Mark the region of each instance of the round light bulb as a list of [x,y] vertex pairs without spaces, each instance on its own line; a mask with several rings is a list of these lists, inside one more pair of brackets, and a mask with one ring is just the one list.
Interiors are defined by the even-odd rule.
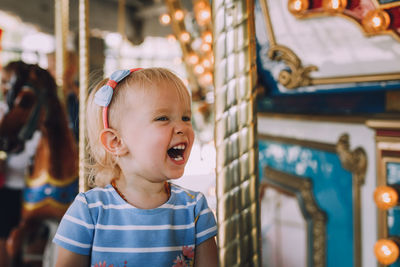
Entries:
[[176,10],[174,14],[174,18],[179,21],[183,20],[184,16],[184,12],[182,10],[178,9],[179,10]]
[[207,52],[211,50],[211,45],[208,43],[204,43],[201,45],[201,49],[203,52]]
[[162,14],[160,17],[160,23],[163,25],[168,25],[171,21],[171,17],[167,14]]
[[210,60],[205,58],[204,60],[203,58],[202,64],[204,68],[209,68],[213,65],[212,64]]
[[204,67],[201,65],[196,65],[194,69],[194,71],[196,74],[200,74],[204,73]]
[[375,33],[387,30],[391,22],[391,21],[390,17],[386,11],[382,10],[373,10],[369,12],[368,12],[364,18],[363,17],[362,24],[363,26],[366,31],[371,33]]
[[309,1],[307,0],[289,0],[288,3],[288,9],[292,14],[296,15],[301,13],[305,11],[309,8]]
[[174,35],[170,34],[167,36],[167,38],[168,42],[173,43],[176,41],[176,37]]
[[213,79],[212,73],[210,72],[206,72],[202,74],[199,79],[200,84],[202,84],[204,86],[208,86],[212,85]]
[[375,189],[374,194],[374,199],[376,204],[379,209],[387,210],[397,205],[399,199],[397,191],[392,187],[388,186],[380,186]]
[[207,31],[203,33],[202,38],[202,39],[204,43],[208,43],[211,44],[212,42],[212,33],[209,31]]
[[399,256],[399,248],[397,244],[393,241],[388,239],[379,239],[375,244],[374,249],[375,255],[377,259],[380,263],[385,265],[389,265],[395,262]]
[[199,61],[199,57],[194,53],[190,53],[188,57],[188,62],[193,65],[197,64]]
[[180,35],[180,40],[185,43],[188,42],[189,42],[190,38],[190,34],[189,33],[184,31],[184,33],[183,31]]
[[323,0],[323,1],[322,5],[325,10],[333,12],[340,12],[344,10],[346,8],[347,4],[347,0]]
[[197,21],[200,26],[203,26],[209,23],[211,19],[211,12],[208,8],[204,8],[200,10],[199,10],[196,16]]

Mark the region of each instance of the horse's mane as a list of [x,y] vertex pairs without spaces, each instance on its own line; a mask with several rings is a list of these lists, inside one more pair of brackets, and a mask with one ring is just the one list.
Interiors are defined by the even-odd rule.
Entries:
[[[16,61],[8,64],[4,69],[6,71],[13,71],[17,78],[14,88],[18,93],[21,90],[23,86],[28,85],[34,87],[39,90],[44,90],[46,100],[45,105],[46,111],[44,121],[42,126],[39,125],[41,131],[47,136],[51,152],[52,151],[58,151],[55,153],[68,153],[72,157],[75,152],[76,154],[75,143],[72,133],[68,126],[67,118],[65,110],[57,95],[57,86],[55,81],[51,74],[47,70],[43,69],[37,65],[27,64],[21,61]],[[51,165],[50,173],[55,177],[63,177],[63,168],[64,170],[67,164],[71,171],[76,169],[75,163],[69,164],[66,162],[54,160]],[[53,155],[52,155],[52,158],[60,158]]]

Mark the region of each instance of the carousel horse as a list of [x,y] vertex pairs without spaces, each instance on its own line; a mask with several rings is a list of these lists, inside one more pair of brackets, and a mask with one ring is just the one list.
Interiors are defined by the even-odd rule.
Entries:
[[[8,110],[0,123],[0,150],[6,153],[17,153],[24,148],[24,143],[31,138],[36,131],[40,131],[40,138],[35,155],[27,176],[23,193],[23,205],[21,216],[21,221],[18,227],[12,231],[7,241],[7,250],[12,259],[20,258],[18,266],[25,265],[28,260],[24,260],[24,254],[43,255],[43,251],[49,237],[45,237],[45,242],[38,241],[38,235],[49,233],[49,229],[43,228],[43,222],[47,220],[59,221],[74,198],[78,190],[78,153],[75,140],[71,131],[68,126],[67,118],[63,106],[57,97],[57,86],[49,72],[36,65],[27,64],[19,61],[9,63],[5,69],[9,78],[8,89],[6,96]],[[29,266],[41,265],[41,259],[36,260],[36,264],[29,264]]]

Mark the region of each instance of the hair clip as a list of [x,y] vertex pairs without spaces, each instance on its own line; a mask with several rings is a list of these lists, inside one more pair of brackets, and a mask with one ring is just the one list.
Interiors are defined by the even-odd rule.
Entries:
[[108,125],[108,115],[107,117],[108,111],[108,107],[111,101],[113,96],[114,90],[118,84],[120,82],[125,78],[131,73],[141,69],[143,68],[135,68],[137,69],[123,70],[118,70],[112,73],[106,85],[102,86],[95,94],[94,98],[94,102],[98,105],[103,107],[103,120],[104,128],[109,128]]
[[94,98],[94,102],[98,105],[105,107],[109,106],[110,102],[111,102],[114,90],[118,83],[128,76],[131,73],[130,70],[118,70],[114,72],[113,72],[109,80],[106,85],[102,86],[96,93]]

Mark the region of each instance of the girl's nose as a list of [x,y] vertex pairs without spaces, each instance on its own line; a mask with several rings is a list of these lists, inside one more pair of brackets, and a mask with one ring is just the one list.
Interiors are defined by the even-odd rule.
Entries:
[[178,134],[183,134],[184,132],[184,128],[182,126],[178,125],[175,127],[175,133]]
[[175,126],[175,130],[174,128],[176,134],[184,134],[185,130],[185,126],[186,127],[183,122],[177,122]]

